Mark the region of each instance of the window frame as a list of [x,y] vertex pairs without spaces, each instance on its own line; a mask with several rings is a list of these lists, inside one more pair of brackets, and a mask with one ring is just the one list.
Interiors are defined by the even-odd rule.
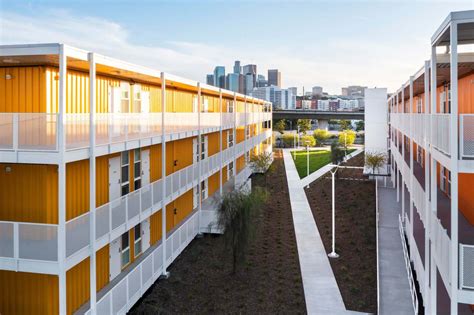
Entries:
[[[142,254],[142,238],[141,223],[138,223],[134,228],[134,258],[138,257],[139,256]],[[137,252],[137,248],[139,248],[139,252]],[[138,232],[137,234],[137,230],[138,228]],[[137,239],[137,235],[138,233],[138,237]]]
[[[130,193],[130,160],[129,151],[124,151],[120,153],[121,167],[121,178],[120,182],[121,186],[121,196],[124,196]],[[124,169],[126,169],[126,180],[124,180]],[[126,157],[126,163],[124,162],[125,158],[123,157]],[[125,191],[124,190],[125,187],[127,187]]]
[[[121,268],[122,270],[128,266],[131,262],[130,247],[130,239],[129,230],[121,235],[120,253],[121,263]],[[124,237],[126,237],[128,243],[126,247],[124,247]],[[127,261],[125,264],[124,261],[124,255],[127,255]]]
[[[134,159],[133,164],[134,168],[134,178],[133,182],[134,186],[134,190],[140,189],[141,188],[142,170],[141,150],[140,148],[139,148],[133,150]],[[137,164],[139,169],[138,173],[138,177],[137,174]],[[138,186],[137,184],[138,181]],[[138,155],[138,159],[137,158]]]

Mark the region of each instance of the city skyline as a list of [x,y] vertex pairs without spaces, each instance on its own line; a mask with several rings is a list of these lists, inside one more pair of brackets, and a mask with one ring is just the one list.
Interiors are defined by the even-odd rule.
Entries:
[[[245,60],[245,64],[258,64],[261,73],[266,73],[268,69],[277,68],[284,74],[284,86],[310,87],[316,84],[322,86],[331,94],[337,94],[341,87],[353,84],[368,86],[387,86],[390,93],[397,88],[405,73],[415,70],[430,56],[425,44],[431,35],[430,31],[443,20],[446,12],[473,8],[472,1],[440,2],[388,2],[378,3],[367,1],[362,5],[355,5],[348,2],[329,3],[316,1],[302,1],[295,5],[289,2],[279,2],[279,9],[268,5],[268,1],[238,4],[242,10],[251,9],[262,18],[251,25],[242,25],[234,29],[232,25],[239,22],[236,17],[228,18],[229,22],[217,28],[205,18],[216,15],[230,16],[236,2],[224,3],[212,1],[204,2],[198,6],[188,1],[176,4],[160,2],[153,6],[149,1],[132,8],[142,15],[140,24],[123,14],[131,9],[132,4],[121,2],[104,10],[104,6],[85,1],[77,1],[66,4],[56,2],[20,1],[15,3],[2,3],[1,28],[6,31],[0,33],[3,44],[24,43],[61,42],[95,51],[105,55],[117,55],[138,64],[159,69],[203,82],[209,68],[218,64],[232,70],[234,59]],[[284,27],[277,25],[285,11],[286,19],[297,11],[298,23],[285,23]],[[385,16],[387,10],[399,17],[400,22],[396,28]],[[318,30],[311,35],[312,41],[306,41],[307,32],[299,32],[302,28]],[[261,23],[265,23],[266,36],[262,38],[261,33],[255,31]],[[403,39],[407,47],[394,47],[389,43]],[[181,5],[192,9],[182,13]],[[282,42],[273,40],[277,37],[286,39]],[[325,10],[315,10],[324,4]],[[377,67],[381,63],[385,63],[384,69]],[[167,25],[181,25],[173,29]],[[240,49],[236,47],[249,47],[252,49]],[[387,70],[392,76],[384,76]],[[420,23],[426,27],[419,28]]]

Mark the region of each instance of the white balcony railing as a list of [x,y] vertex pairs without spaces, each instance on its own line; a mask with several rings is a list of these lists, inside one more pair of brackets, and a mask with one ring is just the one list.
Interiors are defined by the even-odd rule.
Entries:
[[[58,151],[59,118],[58,114],[38,113],[0,113],[0,150],[17,151]],[[100,114],[95,115],[96,146],[104,145],[127,141],[160,136],[162,131],[162,113],[112,113]],[[73,150],[90,147],[90,127],[89,114],[65,114],[64,130],[66,141],[66,150]],[[166,113],[165,134],[197,131],[199,126],[197,113]],[[259,118],[271,119],[271,113],[257,113],[236,113],[237,125],[254,122],[261,122]],[[220,125],[220,113],[201,113],[201,129],[217,129]],[[232,126],[234,122],[234,113],[222,113],[223,126]]]
[[460,154],[461,158],[474,158],[474,114],[461,114],[460,117]]
[[430,224],[430,238],[433,243],[433,254],[435,258],[440,272],[445,280],[445,281],[449,281],[451,279],[450,272],[450,239],[447,233],[447,230],[443,228],[440,220],[434,214],[429,216]]
[[450,114],[431,114],[432,123],[432,127],[431,144],[435,147],[440,151],[450,156],[451,127],[450,129]]
[[460,285],[461,289],[474,290],[474,245],[460,244],[459,253],[460,271],[459,269],[460,277]]
[[[409,192],[412,194],[414,202],[415,205],[422,221],[425,225],[426,226],[427,225],[426,218],[426,211],[425,192],[420,184],[416,178],[414,178],[413,181],[413,191]],[[412,176],[414,176],[413,173]]]

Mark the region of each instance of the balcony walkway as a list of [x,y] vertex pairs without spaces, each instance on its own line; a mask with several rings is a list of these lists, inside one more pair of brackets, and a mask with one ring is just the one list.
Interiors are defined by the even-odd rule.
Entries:
[[407,272],[405,266],[404,256],[398,224],[398,215],[401,214],[401,204],[396,202],[396,190],[392,188],[384,188],[379,186],[379,240],[378,244],[379,258],[380,296],[379,295],[380,310],[380,314],[414,314]]
[[296,239],[305,295],[306,306],[308,314],[362,314],[357,312],[347,311],[346,309],[321,238],[300,179],[290,153],[290,149],[284,149],[283,153],[293,218]]

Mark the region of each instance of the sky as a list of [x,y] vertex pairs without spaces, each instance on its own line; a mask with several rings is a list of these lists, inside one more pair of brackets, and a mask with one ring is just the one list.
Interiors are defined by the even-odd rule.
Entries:
[[234,60],[240,60],[243,65],[251,63],[256,64],[258,73],[267,76],[267,70],[276,68],[281,70],[283,87],[297,86],[300,94],[303,86],[308,90],[313,86],[322,86],[327,93],[339,94],[342,86],[353,85],[388,88],[389,92],[396,90],[429,59],[430,38],[450,11],[474,10],[474,0],[434,1],[422,0],[364,0],[346,1],[255,0],[251,1],[185,0],[166,1],[138,0],[134,1],[114,0],[92,1],[79,0],[59,1],[12,1],[0,0],[0,44],[9,44],[59,42],[202,82],[216,65],[223,65],[231,72]]

